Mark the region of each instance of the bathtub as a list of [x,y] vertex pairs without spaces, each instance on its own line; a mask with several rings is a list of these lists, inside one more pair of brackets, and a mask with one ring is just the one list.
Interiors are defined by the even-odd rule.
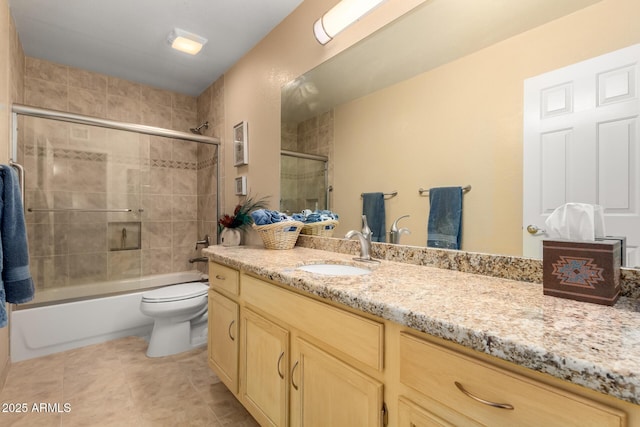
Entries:
[[[150,336],[153,324],[153,319],[142,314],[139,307],[142,294],[150,288],[201,280],[204,276],[198,271],[183,272],[142,277],[135,279],[93,284],[73,288],[73,298],[89,298],[71,302],[55,303],[49,305],[30,308],[20,308],[12,312],[10,320],[10,353],[12,362],[16,362],[85,346],[127,336]],[[59,300],[65,297],[64,293],[69,293],[72,288],[62,288],[37,295],[34,303],[41,304],[54,299]],[[109,289],[110,293],[121,292],[127,293],[94,298],[97,289]]]

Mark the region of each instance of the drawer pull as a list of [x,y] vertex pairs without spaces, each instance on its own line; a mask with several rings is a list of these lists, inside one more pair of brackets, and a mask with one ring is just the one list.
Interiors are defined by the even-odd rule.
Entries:
[[466,390],[464,388],[459,382],[455,381],[454,383],[459,390],[467,396],[481,403],[492,407],[509,410],[513,410],[514,408],[512,405],[504,403],[498,403],[485,400],[476,396],[475,396]]
[[215,277],[216,279],[221,280],[226,280],[226,277],[218,274]]
[[284,375],[281,370],[281,362],[284,356],[284,351],[282,351],[278,359],[277,366],[277,368],[278,374],[281,379],[284,379]]
[[233,336],[232,335],[231,330],[235,322],[235,320],[232,320],[229,326],[228,333],[229,336],[232,341],[235,341],[235,337]]
[[295,390],[298,390],[298,385],[295,384],[294,379],[294,373],[299,363],[299,361],[296,361],[296,362],[292,368],[291,373],[291,383]]

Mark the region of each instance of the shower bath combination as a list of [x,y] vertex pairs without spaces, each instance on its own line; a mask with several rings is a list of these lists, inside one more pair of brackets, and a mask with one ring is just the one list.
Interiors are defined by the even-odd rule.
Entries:
[[202,129],[208,129],[209,127],[209,122],[207,121],[203,122],[203,123],[196,127],[188,129],[194,134],[201,135],[202,135]]

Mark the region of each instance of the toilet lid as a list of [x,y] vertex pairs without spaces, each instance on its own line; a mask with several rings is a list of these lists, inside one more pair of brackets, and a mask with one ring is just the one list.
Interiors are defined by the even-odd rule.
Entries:
[[157,302],[183,300],[203,296],[207,294],[209,288],[208,284],[204,284],[199,282],[189,283],[167,286],[147,292],[142,295],[142,300],[149,302]]

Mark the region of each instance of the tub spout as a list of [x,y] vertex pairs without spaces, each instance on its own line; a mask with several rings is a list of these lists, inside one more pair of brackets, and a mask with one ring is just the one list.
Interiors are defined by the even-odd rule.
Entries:
[[208,262],[208,258],[206,257],[198,257],[194,258],[191,258],[189,259],[189,263],[204,262]]

